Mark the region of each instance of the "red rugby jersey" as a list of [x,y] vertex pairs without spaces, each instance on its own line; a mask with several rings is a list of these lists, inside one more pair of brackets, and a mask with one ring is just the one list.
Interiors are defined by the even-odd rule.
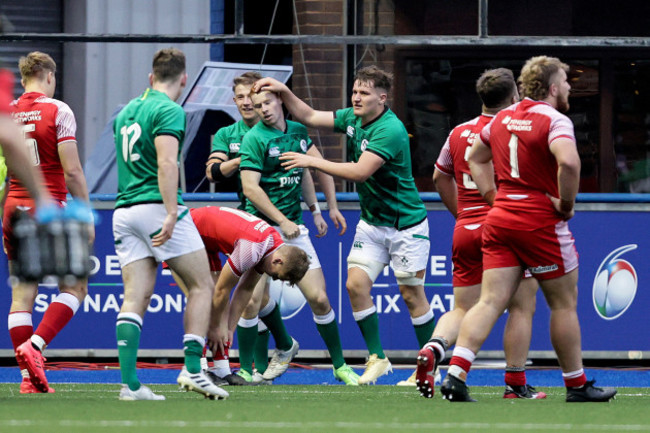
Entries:
[[[24,94],[12,103],[13,116],[17,123],[22,125],[32,162],[41,169],[47,188],[54,199],[64,201],[67,193],[63,169],[58,153],[58,146],[64,142],[75,141],[76,121],[73,113],[67,104],[37,92],[30,92]],[[16,179],[12,177],[8,197],[21,198],[30,198],[29,194],[22,184]]]
[[558,198],[557,169],[557,162],[550,150],[550,143],[559,138],[567,138],[575,142],[574,128],[569,118],[559,112],[548,103],[526,99],[500,111],[490,123],[484,127],[480,134],[481,141],[492,149],[493,159],[498,188],[494,206],[487,216],[487,222],[493,225],[521,230],[531,230],[555,224],[561,220],[547,194]]
[[489,207],[479,192],[476,185],[472,179],[467,159],[473,142],[484,126],[492,120],[492,115],[483,114],[473,119],[456,126],[449,135],[436,162],[436,168],[444,174],[454,177],[457,185],[458,197],[457,195],[458,213],[457,220],[465,224],[482,220],[489,211]]
[[240,276],[249,269],[255,267],[266,257],[283,244],[281,236],[274,228],[264,221],[244,211],[232,208],[207,206],[190,210],[191,215],[204,243],[209,256],[221,253],[229,256],[228,261],[232,270],[236,275]]

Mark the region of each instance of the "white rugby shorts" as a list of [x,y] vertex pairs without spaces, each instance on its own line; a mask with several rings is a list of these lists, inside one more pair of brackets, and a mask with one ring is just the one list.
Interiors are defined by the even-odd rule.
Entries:
[[393,227],[371,225],[361,219],[357,225],[353,244],[348,257],[358,256],[362,261],[371,260],[390,265],[392,269],[405,272],[416,272],[426,268],[429,258],[430,243],[428,222],[426,218],[421,223],[407,229],[399,230]]
[[160,231],[167,213],[164,205],[157,203],[149,203],[115,209],[113,216],[113,232],[116,252],[120,263],[122,267],[132,262],[148,257],[152,257],[158,262],[185,255],[204,248],[203,242],[186,206],[178,206],[178,219],[173,231],[172,237],[159,247],[152,247],[152,238]]

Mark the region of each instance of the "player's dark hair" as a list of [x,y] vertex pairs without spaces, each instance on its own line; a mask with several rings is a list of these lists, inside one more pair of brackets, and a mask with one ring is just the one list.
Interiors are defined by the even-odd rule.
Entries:
[[516,85],[513,73],[510,69],[504,68],[499,68],[495,69],[487,70],[478,78],[476,85],[476,90],[484,106],[491,109],[501,107],[509,104],[516,91]]
[[384,89],[388,93],[392,87],[393,75],[381,69],[374,65],[368,66],[358,70],[353,81],[359,81],[362,83],[371,83],[376,88]]
[[44,72],[56,72],[56,64],[50,55],[39,51],[33,51],[19,59],[19,69],[23,80],[28,81],[33,78],[42,77]]
[[257,81],[263,78],[259,72],[253,71],[249,71],[235,78],[234,78],[233,82],[232,91],[235,92],[235,88],[239,85],[251,86]]
[[547,97],[551,83],[551,78],[561,69],[568,73],[570,67],[555,57],[541,56],[537,56],[528,60],[525,64],[518,79],[521,88],[522,96],[530,98],[534,100],[542,100]]
[[169,82],[178,79],[186,70],[186,62],[184,53],[180,50],[176,48],[171,47],[169,48],[161,49],[154,54],[152,68],[154,80],[158,82]]
[[298,247],[289,245],[285,245],[283,248],[284,259],[284,275],[283,279],[293,285],[299,282],[304,276],[309,269],[310,261],[305,251]]

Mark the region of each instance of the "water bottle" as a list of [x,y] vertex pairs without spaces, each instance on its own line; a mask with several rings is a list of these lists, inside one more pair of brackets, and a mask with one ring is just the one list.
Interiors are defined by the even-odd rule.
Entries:
[[43,277],[43,270],[41,264],[41,254],[38,230],[38,226],[34,218],[24,211],[18,211],[13,216],[14,220],[12,224],[13,232],[13,246],[16,258],[13,262],[13,272],[15,277],[22,281],[37,282]]

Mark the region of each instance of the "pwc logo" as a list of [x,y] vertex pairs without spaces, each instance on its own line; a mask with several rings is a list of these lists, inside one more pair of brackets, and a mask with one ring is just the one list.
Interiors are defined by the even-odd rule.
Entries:
[[631,244],[620,247],[611,252],[603,261],[596,272],[593,285],[593,300],[595,309],[600,316],[606,320],[614,320],[623,314],[629,307],[632,303],[636,294],[638,283],[637,272],[631,263],[618,257],[637,248],[637,244]]

